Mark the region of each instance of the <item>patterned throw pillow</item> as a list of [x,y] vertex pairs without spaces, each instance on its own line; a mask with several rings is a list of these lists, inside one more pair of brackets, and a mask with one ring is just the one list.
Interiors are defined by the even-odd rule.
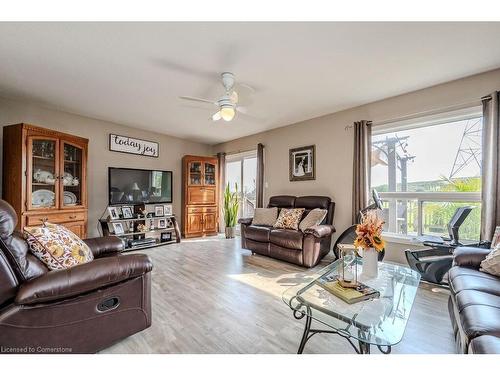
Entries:
[[305,210],[304,208],[294,209],[287,209],[283,208],[280,212],[277,220],[274,225],[274,228],[285,229],[291,229],[298,230],[298,226],[303,214]]
[[318,208],[311,210],[305,218],[300,222],[299,227],[300,230],[303,231],[313,226],[318,225],[323,221],[326,216],[328,211],[324,209],[321,209]]
[[77,236],[72,232],[63,226],[49,223],[45,223],[45,225],[40,227],[25,227],[24,232],[31,252],[46,265],[51,270],[58,270],[70,268],[94,260],[93,255],[89,247]]
[[256,208],[254,214],[253,220],[252,221],[252,225],[260,225],[273,226],[276,221],[278,214],[278,210],[277,206],[272,208]]
[[491,251],[481,263],[480,266],[480,271],[482,271],[490,274],[496,276],[500,276],[500,244],[499,244]]

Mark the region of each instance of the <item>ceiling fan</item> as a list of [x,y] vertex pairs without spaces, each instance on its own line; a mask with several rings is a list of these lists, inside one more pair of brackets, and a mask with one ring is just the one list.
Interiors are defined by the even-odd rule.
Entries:
[[[236,83],[234,74],[230,72],[225,72],[221,74],[222,84],[224,86],[225,92],[218,100],[212,100],[188,96],[180,96],[180,99],[213,104],[218,107],[218,111],[212,115],[212,120],[217,121],[221,119],[225,121],[232,121],[234,118],[237,112],[244,114],[248,113],[246,107],[241,106],[238,104],[239,96],[235,89]],[[251,86],[242,83],[237,84],[246,88],[253,92],[255,91]]]

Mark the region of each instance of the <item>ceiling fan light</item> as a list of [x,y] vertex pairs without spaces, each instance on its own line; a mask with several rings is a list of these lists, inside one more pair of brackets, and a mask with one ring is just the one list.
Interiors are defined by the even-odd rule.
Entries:
[[230,121],[234,118],[235,114],[235,111],[233,107],[227,106],[229,107],[224,107],[220,109],[220,114],[223,120],[226,121]]

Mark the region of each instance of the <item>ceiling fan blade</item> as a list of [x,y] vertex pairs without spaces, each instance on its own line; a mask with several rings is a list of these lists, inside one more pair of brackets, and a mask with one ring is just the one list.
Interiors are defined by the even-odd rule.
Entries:
[[221,119],[222,117],[220,111],[217,112],[212,116],[212,120],[215,121],[217,121]]
[[237,92],[233,90],[230,96],[230,99],[233,104],[237,104],[239,99],[238,94]]
[[185,100],[187,100],[199,102],[203,102],[212,104],[217,105],[217,103],[212,100],[211,100],[200,98],[188,96],[181,96],[178,98]]
[[236,111],[241,113],[246,114],[248,113],[248,109],[246,107],[242,106],[237,106],[236,109]]
[[247,89],[253,93],[257,92],[256,91],[256,89],[250,85],[242,82],[239,82],[235,85],[241,87],[242,87]]

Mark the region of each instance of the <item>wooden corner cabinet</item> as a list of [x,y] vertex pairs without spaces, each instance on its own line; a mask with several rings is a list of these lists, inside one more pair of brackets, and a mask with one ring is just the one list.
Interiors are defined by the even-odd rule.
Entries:
[[182,229],[182,233],[184,237],[196,237],[217,234],[218,226],[218,165],[217,158],[200,156],[186,155],[183,160]]
[[35,226],[42,225],[45,220],[52,223],[62,224],[82,238],[87,236],[87,197],[86,172],[88,140],[83,138],[28,124],[18,124],[3,127],[3,185],[2,190],[3,198],[13,206],[19,218],[18,229],[28,226]]

